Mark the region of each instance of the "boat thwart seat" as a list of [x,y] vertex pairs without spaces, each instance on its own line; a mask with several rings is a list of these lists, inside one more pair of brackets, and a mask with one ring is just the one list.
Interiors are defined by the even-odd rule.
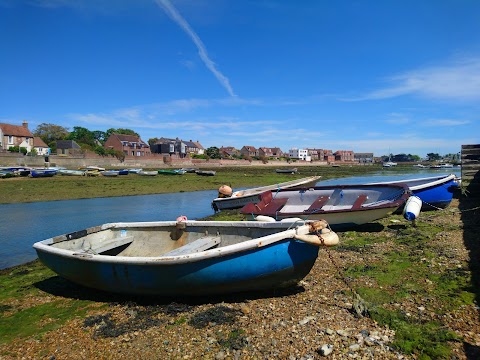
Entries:
[[244,206],[241,211],[243,213],[255,213],[259,210],[261,210],[263,215],[275,217],[277,213],[287,202],[289,198],[274,198],[271,191],[268,191],[260,195],[261,201],[257,203],[249,203]]
[[133,242],[133,236],[122,236],[124,237],[119,237],[108,240],[103,242],[96,247],[91,247],[87,249],[84,249],[85,252],[92,252],[96,254],[99,254],[116,248],[122,246],[129,244]]
[[365,202],[368,198],[368,196],[364,194],[360,194],[353,204],[351,209],[354,210],[360,209]]
[[325,195],[320,195],[310,206],[308,209],[304,210],[304,212],[309,213],[314,212],[321,211],[322,207],[330,200],[330,197]]
[[208,236],[206,237],[202,237],[180,247],[166,253],[161,256],[176,256],[189,254],[204,251],[209,249],[220,243],[221,239],[220,236]]

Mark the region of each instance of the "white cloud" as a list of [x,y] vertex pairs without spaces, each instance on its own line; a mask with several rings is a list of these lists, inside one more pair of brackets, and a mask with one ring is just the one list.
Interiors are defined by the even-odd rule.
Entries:
[[366,95],[354,100],[363,100],[384,99],[407,95],[415,95],[435,99],[447,99],[459,101],[480,101],[480,58],[469,58],[460,60],[446,65],[429,67],[408,71],[402,74],[394,75],[386,80],[392,85],[381,89],[373,91]]
[[442,119],[429,119],[421,124],[421,125],[426,126],[432,126],[430,127],[437,126],[459,126],[466,125],[470,123],[470,121],[466,120],[443,119]]

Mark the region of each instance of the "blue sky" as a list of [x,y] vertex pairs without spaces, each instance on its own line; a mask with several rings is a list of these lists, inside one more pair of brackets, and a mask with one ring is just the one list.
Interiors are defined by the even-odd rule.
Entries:
[[293,147],[372,152],[376,155],[407,153],[423,156],[430,152],[443,154],[460,152],[462,144],[480,144],[480,0],[341,0],[337,1],[317,0],[290,1],[282,0],[0,0],[0,121],[20,125],[25,118],[33,131],[40,123],[52,123],[72,129],[76,126],[105,131],[110,128],[129,128],[138,132],[145,141],[154,137],[177,137],[201,142],[204,147],[217,146],[277,146],[286,151]]

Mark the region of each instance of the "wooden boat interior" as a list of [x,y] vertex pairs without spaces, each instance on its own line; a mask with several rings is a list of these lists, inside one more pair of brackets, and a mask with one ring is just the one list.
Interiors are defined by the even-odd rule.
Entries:
[[174,221],[168,226],[149,225],[141,226],[125,223],[108,224],[101,227],[96,227],[52,238],[49,246],[73,252],[78,255],[85,254],[133,257],[167,257],[192,254],[215,248],[219,248],[274,234],[287,229],[288,225],[278,223],[260,226],[255,222],[255,226],[248,226],[248,222],[243,222],[246,226],[236,227],[224,225],[198,226],[187,226],[183,228],[179,227]]
[[348,210],[352,211],[365,209],[390,203],[399,197],[398,189],[387,189],[384,191],[379,191],[372,188],[361,188],[313,189],[314,188],[295,191],[288,191],[276,193],[271,192],[267,192],[260,195],[261,201],[255,204],[251,203],[246,205],[242,210],[243,213],[255,213],[259,211],[264,215],[273,216],[278,213],[313,213],[325,211],[343,211]]

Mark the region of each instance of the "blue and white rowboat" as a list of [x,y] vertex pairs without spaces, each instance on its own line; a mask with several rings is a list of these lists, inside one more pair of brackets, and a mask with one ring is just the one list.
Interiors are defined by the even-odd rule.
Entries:
[[50,238],[33,245],[41,261],[60,276],[80,285],[110,292],[167,296],[185,295],[189,296],[275,289],[293,286],[309,273],[318,255],[318,246],[307,240],[317,230],[320,222],[309,223],[301,222],[299,226],[291,228],[293,223],[247,221],[235,222],[189,221],[175,222],[160,222],[112,223]]
[[454,192],[460,185],[460,181],[455,174],[450,174],[448,175],[441,175],[421,178],[397,180],[393,181],[373,183],[376,185],[395,184],[405,184],[415,196],[419,197],[422,202],[422,211],[426,210],[441,209],[446,208],[452,200]]

